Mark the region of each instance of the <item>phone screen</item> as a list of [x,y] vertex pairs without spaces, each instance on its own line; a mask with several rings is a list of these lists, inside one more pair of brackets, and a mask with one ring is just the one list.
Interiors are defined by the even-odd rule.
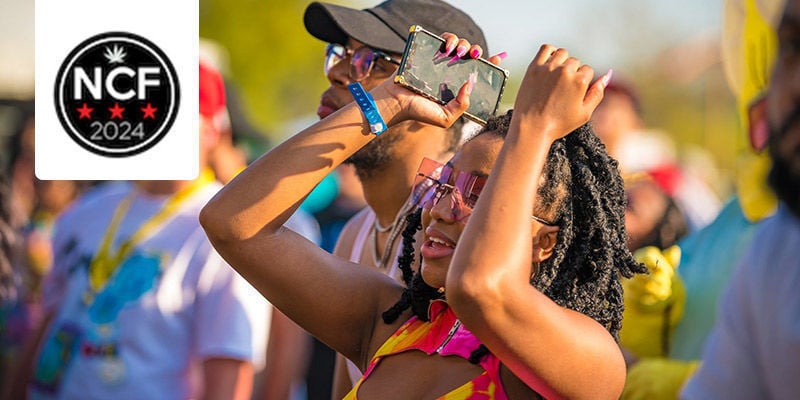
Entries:
[[485,124],[487,118],[494,115],[499,105],[508,75],[507,71],[483,59],[463,59],[452,61],[450,56],[437,61],[436,57],[444,42],[443,39],[419,26],[415,25],[411,27],[404,54],[395,81],[399,84],[442,104],[448,103],[472,74],[476,73],[476,81],[470,96],[470,106],[465,115],[479,123]]

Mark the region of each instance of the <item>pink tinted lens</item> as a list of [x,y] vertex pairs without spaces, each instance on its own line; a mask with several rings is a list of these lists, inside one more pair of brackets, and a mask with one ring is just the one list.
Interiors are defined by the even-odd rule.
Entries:
[[350,66],[350,77],[355,80],[359,81],[365,78],[369,74],[375,59],[375,54],[373,50],[367,47],[361,47],[353,53]]
[[485,182],[485,178],[462,172],[457,176],[455,185],[440,184],[437,193],[432,202],[432,206],[436,204],[447,195],[449,195],[450,206],[451,210],[451,219],[458,221],[465,219],[470,216]]
[[450,203],[452,219],[460,221],[469,216],[486,182],[486,178],[462,172],[458,174],[453,185],[446,183],[450,180],[452,173],[452,167],[448,165],[442,165],[432,160],[426,159],[420,167],[417,180],[415,193],[419,193],[417,204],[426,209],[430,209],[447,195]]
[[412,201],[419,206],[426,208],[430,208],[433,204],[432,202],[436,194],[439,182],[446,182],[449,178],[452,168],[437,162],[431,159],[424,158],[418,169],[414,185],[414,192],[412,197]]
[[325,52],[326,55],[324,63],[324,73],[327,75],[331,68],[332,68],[345,57],[346,50],[342,45],[336,44],[327,44]]
[[463,172],[461,172],[457,175],[455,186],[460,192],[463,204],[471,209],[474,207],[481,192],[486,182],[486,177],[477,176]]
[[447,193],[441,193],[441,195],[437,197],[435,203],[437,203],[447,195],[449,194],[449,198],[451,213],[451,220],[461,221],[471,215],[472,208],[466,204],[462,191],[456,186],[444,185],[444,184],[439,187],[445,188],[443,192],[449,192]]

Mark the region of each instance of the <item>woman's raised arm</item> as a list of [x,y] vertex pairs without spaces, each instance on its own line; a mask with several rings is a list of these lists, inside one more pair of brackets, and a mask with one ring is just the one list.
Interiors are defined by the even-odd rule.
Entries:
[[517,98],[507,137],[486,186],[482,192],[458,245],[446,279],[448,302],[465,325],[518,377],[532,387],[541,388],[543,379],[555,393],[541,393],[546,396],[555,394],[568,398],[618,398],[625,380],[625,367],[614,339],[602,325],[585,315],[558,305],[530,284],[533,260],[532,246],[533,228],[531,216],[538,200],[536,195],[543,178],[543,169],[552,143],[587,122],[593,110],[601,99],[607,77],[592,84],[593,70],[567,55],[566,50],[544,45],[528,67]]
[[[355,340],[354,332],[365,331],[360,337],[369,337],[374,324],[367,319],[376,319],[383,307],[394,304],[402,289],[380,272],[357,266],[330,254],[282,226],[312,189],[340,163],[375,137],[358,107],[352,103],[290,138],[257,160],[223,188],[203,209],[200,216],[201,223],[213,245],[230,264],[274,305],[304,328],[347,356],[357,355],[365,343]],[[457,98],[444,107],[418,96],[388,81],[371,91],[375,102],[389,128],[383,135],[393,135],[391,127],[408,118],[448,126],[468,107],[468,88],[463,86]]]

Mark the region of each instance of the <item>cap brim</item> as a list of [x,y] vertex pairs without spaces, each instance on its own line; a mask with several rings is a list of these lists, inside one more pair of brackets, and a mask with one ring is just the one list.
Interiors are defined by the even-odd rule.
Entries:
[[304,23],[308,33],[321,40],[333,43],[346,44],[349,37],[361,42],[370,47],[394,53],[400,53],[404,51],[406,38],[399,36],[382,21],[370,12],[324,3],[314,2],[307,7],[304,17]]

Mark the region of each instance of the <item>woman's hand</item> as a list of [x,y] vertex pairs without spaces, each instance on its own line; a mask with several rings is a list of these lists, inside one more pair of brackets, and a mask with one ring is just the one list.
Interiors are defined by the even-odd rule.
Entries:
[[[385,105],[389,108],[387,124],[390,126],[406,120],[414,120],[442,127],[447,127],[453,124],[469,107],[469,96],[475,84],[476,76],[472,75],[468,81],[463,83],[454,99],[444,105],[439,104],[414,93],[394,83],[394,75],[370,92],[377,102],[380,99],[392,99]],[[437,57],[444,58],[480,58],[483,50],[479,45],[472,45],[467,40],[450,33],[444,33],[440,36],[445,39],[444,52]],[[501,53],[488,59],[491,63],[499,64],[505,54]]]
[[611,76],[611,71],[593,83],[594,71],[590,66],[581,64],[580,60],[569,56],[567,50],[544,44],[528,66],[515,102],[513,118],[522,126],[533,127],[535,132],[540,132],[555,140],[565,136],[588,121],[592,113],[603,97],[603,92]]

